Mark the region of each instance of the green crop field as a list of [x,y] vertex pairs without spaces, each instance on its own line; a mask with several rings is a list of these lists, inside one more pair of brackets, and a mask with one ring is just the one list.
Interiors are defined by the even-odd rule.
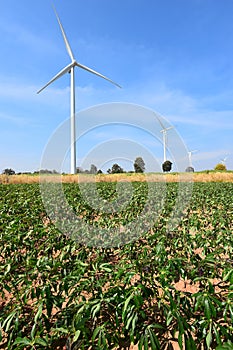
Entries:
[[[0,240],[0,349],[127,349],[134,344],[139,349],[218,349],[233,350],[233,183],[211,183],[194,183],[191,199],[178,225],[169,231],[166,227],[177,193],[178,184],[172,183],[165,184],[166,197],[162,209],[151,227],[133,241],[114,248],[92,247],[61,233],[47,215],[42,200],[39,184],[0,184]],[[148,196],[148,183],[134,182],[133,187],[133,194],[126,206],[117,211],[111,210],[111,205],[117,198],[116,183],[99,183],[97,187],[98,193],[109,206],[107,212],[101,212],[101,208],[93,209],[83,198],[78,184],[62,184],[68,200],[78,217],[90,225],[95,226],[95,232],[104,227],[123,227],[141,215]],[[127,185],[123,197],[127,198]]]

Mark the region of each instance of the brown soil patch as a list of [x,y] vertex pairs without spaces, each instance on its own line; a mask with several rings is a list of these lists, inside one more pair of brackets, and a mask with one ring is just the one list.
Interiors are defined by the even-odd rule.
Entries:
[[186,292],[193,294],[198,292],[199,290],[199,282],[193,284],[191,280],[186,280],[180,279],[178,282],[173,284],[174,287],[177,291]]

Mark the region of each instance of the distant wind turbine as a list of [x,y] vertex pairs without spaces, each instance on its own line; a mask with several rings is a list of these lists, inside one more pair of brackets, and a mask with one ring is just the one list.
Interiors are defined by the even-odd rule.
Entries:
[[44,86],[37,92],[39,94],[43,90],[49,85],[62,76],[67,73],[70,73],[71,77],[70,88],[70,108],[71,130],[71,174],[76,174],[76,138],[75,115],[75,70],[74,70],[76,66],[94,74],[106,80],[119,87],[122,87],[105,76],[90,68],[81,64],[76,61],[72,51],[63,27],[59,17],[54,6],[53,6],[56,17],[60,27],[67,51],[72,62],[64,68],[56,75]]
[[188,151],[189,165],[191,168],[192,166],[192,154],[198,152],[198,150],[190,150],[192,151]]
[[229,155],[225,156],[222,160],[221,158],[221,163],[224,165],[226,165],[226,160],[228,159]]
[[160,132],[163,134],[163,149],[164,159],[164,163],[167,159],[166,158],[167,140],[167,131],[175,127],[171,126],[166,128],[158,116],[156,116],[158,120],[160,125],[161,125],[162,129]]

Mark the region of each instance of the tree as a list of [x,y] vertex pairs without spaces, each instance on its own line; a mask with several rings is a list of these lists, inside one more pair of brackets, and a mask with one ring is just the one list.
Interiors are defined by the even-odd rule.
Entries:
[[145,170],[145,163],[143,159],[141,158],[143,157],[137,157],[135,160],[134,165],[135,173],[143,173]]
[[215,167],[214,170],[221,171],[226,171],[227,169],[226,170],[226,165],[222,163],[218,163]]
[[194,168],[192,166],[188,166],[185,171],[188,172],[194,172]]
[[97,174],[103,174],[102,170],[100,168],[97,172]]
[[168,160],[166,161],[162,164],[162,166],[163,172],[167,172],[171,171],[172,166],[172,162]]
[[123,173],[124,172],[123,168],[119,166],[119,165],[115,163],[116,164],[113,164],[111,171],[112,174],[117,173]]
[[90,174],[96,174],[97,172],[97,167],[93,164],[91,164],[90,170]]
[[3,170],[3,174],[8,175],[14,175],[15,173],[15,171],[14,170],[10,168],[7,168]]
[[39,172],[41,174],[57,174],[59,173],[55,170],[51,171],[53,170],[44,169],[40,169]]
[[82,168],[81,167],[77,167],[76,169],[76,173],[83,173],[84,172]]

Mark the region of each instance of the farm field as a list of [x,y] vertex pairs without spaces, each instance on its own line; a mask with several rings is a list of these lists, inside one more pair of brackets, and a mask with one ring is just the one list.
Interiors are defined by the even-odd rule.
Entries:
[[[177,182],[182,181],[182,176],[187,180],[189,176],[193,182],[233,182],[233,171],[220,172],[214,171],[206,172],[184,173],[159,173],[137,174],[133,173],[111,174],[102,174],[93,176],[88,174],[74,175],[65,175],[57,176],[49,175],[49,177],[56,179],[65,183],[77,183],[80,181],[88,181],[105,182],[126,181],[133,182],[131,181],[143,182],[147,181],[158,182],[164,181],[169,182]],[[40,176],[31,174],[30,175],[24,174],[7,176],[2,174],[0,177],[0,184],[15,183],[39,183],[40,179]]]
[[[177,193],[178,183],[165,183],[165,201],[162,209],[151,228],[133,241],[117,247],[98,248],[83,244],[61,233],[47,215],[43,203],[38,183],[0,184],[0,263],[0,349],[96,349],[128,349],[134,345],[134,349],[177,349],[198,350],[207,349],[228,350],[233,349],[233,182],[195,182],[189,204],[185,209],[178,225],[170,230],[166,229]],[[134,193],[127,206],[118,211],[108,211],[104,213],[99,209],[93,209],[83,200],[78,183],[63,183],[63,187],[69,202],[78,216],[90,225],[95,225],[96,229],[124,226],[142,213],[148,193],[148,182],[136,181],[132,183]],[[116,182],[98,182],[97,190],[100,196],[110,203],[117,199]],[[125,184],[125,197],[129,188]]]

